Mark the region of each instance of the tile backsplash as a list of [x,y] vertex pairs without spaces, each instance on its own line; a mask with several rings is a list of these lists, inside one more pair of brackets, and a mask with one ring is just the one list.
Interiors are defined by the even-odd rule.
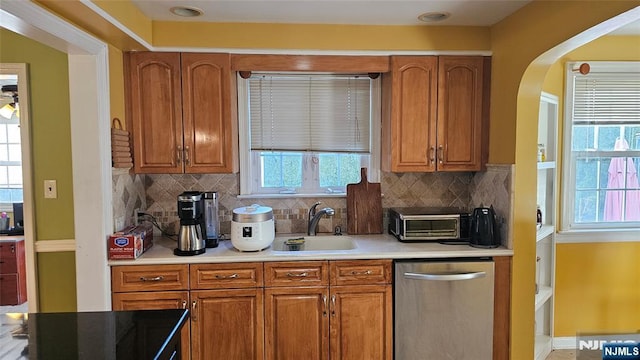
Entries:
[[[218,191],[219,205],[220,229],[222,234],[230,234],[232,209],[257,203],[273,208],[277,233],[305,233],[307,225],[307,213],[310,206],[317,201],[322,201],[322,207],[332,207],[336,212],[332,218],[323,218],[319,224],[319,232],[332,232],[337,225],[346,230],[346,201],[345,197],[333,198],[288,198],[266,199],[238,199],[239,187],[239,174],[179,174],[175,175],[163,174],[145,175],[113,174],[113,187],[114,219],[124,218],[127,225],[133,222],[133,209],[140,208],[154,216],[162,228],[169,233],[176,233],[179,225],[176,208],[176,197],[185,190]],[[487,172],[425,173],[382,173],[381,186],[383,195],[382,202],[384,213],[384,227],[386,232],[388,221],[386,209],[393,207],[420,206],[447,206],[471,209],[481,203],[488,206],[492,204],[501,218],[509,219],[512,170],[510,165],[488,166]],[[503,233],[507,228],[506,224],[502,225]]]

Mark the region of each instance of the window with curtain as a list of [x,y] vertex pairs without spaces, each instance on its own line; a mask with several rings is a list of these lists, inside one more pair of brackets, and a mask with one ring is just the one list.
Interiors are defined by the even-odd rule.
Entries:
[[245,108],[240,112],[240,122],[245,124],[241,150],[246,153],[243,162],[241,157],[241,194],[344,194],[346,184],[360,182],[360,167],[374,168],[377,173],[378,164],[372,164],[372,153],[379,151],[379,140],[373,141],[376,134],[371,125],[375,114],[379,119],[378,101],[372,101],[375,88],[379,87],[378,82],[365,75],[293,74],[253,73],[250,78],[239,80],[239,108]]
[[638,181],[638,170],[640,166],[640,62],[590,62],[591,72],[585,76],[571,70],[579,64],[567,64],[564,157],[563,175],[565,188],[564,193],[563,226],[565,230],[576,229],[620,228],[637,227],[640,223],[640,187]]

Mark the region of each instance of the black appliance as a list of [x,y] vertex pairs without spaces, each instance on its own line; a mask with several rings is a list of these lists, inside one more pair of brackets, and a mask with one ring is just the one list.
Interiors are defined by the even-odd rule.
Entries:
[[180,219],[180,225],[178,237],[178,243],[177,247],[174,251],[174,255],[184,256],[188,256],[201,254],[205,252],[206,225],[204,207],[204,200],[203,193],[198,191],[186,191],[179,195],[177,201],[178,216]]
[[471,220],[469,244],[474,247],[483,248],[495,248],[501,246],[499,228],[495,212],[492,206],[488,208],[485,207],[475,208],[471,215]]

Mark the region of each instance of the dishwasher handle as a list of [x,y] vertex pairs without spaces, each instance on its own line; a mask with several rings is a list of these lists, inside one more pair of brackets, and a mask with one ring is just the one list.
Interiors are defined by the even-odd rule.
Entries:
[[419,273],[405,272],[404,277],[408,279],[421,280],[444,281],[449,281],[468,280],[482,278],[488,275],[483,271],[478,272],[471,272],[449,273]]

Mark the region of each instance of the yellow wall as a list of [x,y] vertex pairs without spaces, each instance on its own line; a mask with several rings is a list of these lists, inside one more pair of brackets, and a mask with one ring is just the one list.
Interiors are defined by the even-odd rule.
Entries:
[[[581,244],[558,244],[556,256],[556,278],[554,335],[558,337],[571,337],[580,332],[616,332],[637,331],[640,323],[640,280],[638,276],[640,272],[640,243],[583,243]],[[544,84],[544,90],[561,96],[560,117],[563,118],[565,62],[578,61],[640,61],[640,36],[603,36],[567,54],[554,64],[548,74]]]
[[555,337],[572,337],[581,332],[605,333],[610,332],[627,332],[634,333],[638,331],[640,322],[640,248],[640,242],[629,242],[625,243],[588,243],[558,244],[557,249],[556,290],[555,307]]
[[185,22],[153,22],[153,46],[182,47],[198,47],[221,48],[329,50],[489,50],[490,46],[489,30],[485,27],[401,26],[332,25],[312,24],[267,24],[245,23],[207,23]]
[[[37,241],[74,238],[73,186],[72,179],[69,110],[68,67],[67,55],[53,49],[4,29],[0,29],[0,63],[28,63],[29,80],[31,127],[32,135],[31,139],[34,189],[36,237]],[[38,259],[39,269],[38,282],[41,308],[50,311],[75,310],[75,261],[68,261],[69,256],[64,257],[65,261],[48,261],[64,255],[52,254],[39,254]],[[44,199],[42,183],[46,179],[57,179],[58,199]]]

